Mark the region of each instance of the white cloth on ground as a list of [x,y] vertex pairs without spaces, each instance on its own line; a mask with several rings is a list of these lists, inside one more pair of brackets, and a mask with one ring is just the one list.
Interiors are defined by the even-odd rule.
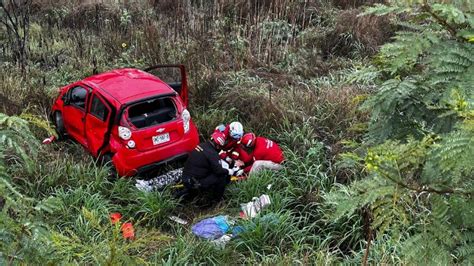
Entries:
[[275,163],[271,161],[267,160],[256,160],[252,165],[252,167],[250,171],[249,172],[250,175],[257,172],[261,171],[265,169],[274,170],[280,170],[284,167],[281,164]]
[[168,172],[164,174],[149,180],[143,180],[137,179],[135,185],[139,190],[143,191],[148,192],[161,189],[168,185],[170,185],[176,183],[180,180],[182,176],[183,168],[179,168]]

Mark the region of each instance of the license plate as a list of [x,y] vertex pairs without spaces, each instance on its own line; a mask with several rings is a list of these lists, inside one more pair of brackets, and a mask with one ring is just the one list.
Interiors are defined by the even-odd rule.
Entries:
[[156,145],[164,143],[170,141],[170,138],[169,133],[164,133],[166,134],[157,135],[159,136],[154,136],[152,137],[153,145]]

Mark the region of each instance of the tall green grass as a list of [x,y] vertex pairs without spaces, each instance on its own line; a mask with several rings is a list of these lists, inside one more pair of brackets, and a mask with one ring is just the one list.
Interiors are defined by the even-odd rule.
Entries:
[[[355,30],[337,26],[347,17],[357,20],[355,13],[344,13],[329,1],[315,2],[287,0],[269,1],[238,0],[235,4],[192,1],[189,7],[178,1],[136,2],[114,6],[103,3],[77,5],[76,1],[59,1],[38,6],[38,12],[32,18],[28,75],[22,75],[10,60],[10,48],[2,46],[0,82],[0,111],[9,114],[31,113],[48,122],[51,103],[60,87],[96,73],[120,67],[142,67],[157,63],[184,63],[189,69],[191,113],[203,140],[219,124],[240,120],[246,130],[274,139],[282,146],[286,156],[285,168],[280,172],[264,171],[244,181],[229,185],[223,203],[214,208],[203,210],[191,203],[182,203],[172,197],[172,190],[146,193],[136,190],[133,179],[108,180],[106,167],[101,166],[72,141],[57,142],[47,146],[36,145],[38,154],[29,168],[8,151],[0,176],[6,176],[9,186],[0,186],[0,226],[0,264],[204,264],[311,264],[360,263],[365,247],[364,224],[359,215],[354,215],[343,221],[332,221],[325,196],[335,185],[338,173],[333,164],[344,140],[360,138],[360,131],[349,130],[365,122],[365,115],[356,110],[359,97],[369,91],[371,84],[356,81],[350,84],[344,76],[357,72],[355,66],[364,65],[363,54],[367,47]],[[256,218],[248,221],[236,219],[245,231],[222,249],[193,235],[189,226],[201,219],[221,214],[237,217],[242,204],[264,193],[270,196],[273,203]],[[136,230],[136,240],[130,241],[121,238],[119,227],[110,224],[109,215],[113,212],[121,212],[124,221],[132,221]],[[377,241],[373,246],[373,261],[398,261],[383,256],[389,245]],[[337,58],[330,54],[325,41],[330,37],[336,41],[353,34],[335,48],[342,50]],[[190,225],[179,225],[168,219],[169,215],[177,215],[189,221]],[[47,136],[47,132],[31,125],[37,140]]]

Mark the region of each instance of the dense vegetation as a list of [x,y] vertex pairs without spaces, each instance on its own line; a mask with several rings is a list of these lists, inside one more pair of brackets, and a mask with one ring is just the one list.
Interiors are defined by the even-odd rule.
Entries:
[[[272,264],[374,263],[405,264],[470,264],[474,259],[474,204],[473,200],[474,164],[474,8],[470,1],[437,2],[433,1],[360,1],[352,0],[316,1],[283,0],[189,1],[128,1],[118,4],[113,1],[3,1],[0,10],[0,65],[0,264],[81,263],[181,264],[190,263],[223,264],[249,263]],[[210,211],[179,203],[167,191],[146,193],[136,190],[131,179],[107,180],[107,167],[100,166],[74,142],[66,141],[41,146],[39,140],[54,133],[47,114],[59,87],[95,73],[119,67],[143,67],[154,63],[186,63],[190,78],[192,115],[204,139],[215,125],[237,119],[243,122],[245,129],[270,137],[282,144],[288,161],[282,172],[265,172],[229,187],[223,203]],[[177,215],[194,223],[203,218],[219,214],[238,215],[240,203],[267,192],[273,202],[260,216],[249,221],[239,221],[246,231],[223,248],[192,236],[189,228],[169,220],[168,215]],[[117,211],[136,226],[136,240],[122,239],[119,226],[110,224],[109,215]]]

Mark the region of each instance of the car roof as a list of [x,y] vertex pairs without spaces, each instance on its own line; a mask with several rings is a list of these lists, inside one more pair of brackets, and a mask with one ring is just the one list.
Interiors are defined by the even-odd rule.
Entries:
[[85,78],[82,82],[88,83],[102,92],[102,96],[110,100],[123,104],[150,97],[162,94],[167,94],[176,92],[172,88],[155,76],[147,72],[138,69],[128,68],[121,69],[118,69]]

